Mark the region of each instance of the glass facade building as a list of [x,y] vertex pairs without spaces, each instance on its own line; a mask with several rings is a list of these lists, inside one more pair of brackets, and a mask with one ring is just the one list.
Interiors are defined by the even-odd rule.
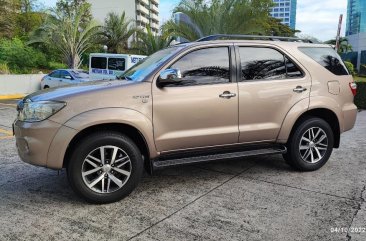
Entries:
[[295,29],[296,25],[296,16],[297,4],[297,0],[273,0],[273,1],[275,5],[272,9],[270,13],[272,17],[279,19],[281,19],[283,24],[285,24],[289,26],[293,29]]
[[366,0],[348,0],[347,15],[346,36],[352,35],[360,33],[366,33]]

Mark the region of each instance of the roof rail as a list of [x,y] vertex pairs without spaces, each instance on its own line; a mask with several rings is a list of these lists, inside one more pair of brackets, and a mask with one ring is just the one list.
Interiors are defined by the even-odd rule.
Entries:
[[295,42],[312,43],[316,43],[318,42],[308,39],[303,39],[295,37],[291,37],[271,36],[251,35],[239,35],[233,34],[235,35],[229,34],[216,34],[214,35],[210,35],[197,40],[197,42],[209,41],[220,40],[220,39],[225,40],[229,40],[229,39],[233,40],[237,39],[256,40],[261,40],[280,41]]

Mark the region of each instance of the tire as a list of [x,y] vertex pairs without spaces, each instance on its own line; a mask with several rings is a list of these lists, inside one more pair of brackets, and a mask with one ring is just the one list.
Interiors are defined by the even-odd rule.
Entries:
[[44,89],[48,89],[49,87],[50,86],[46,85],[42,88]]
[[328,123],[322,119],[313,117],[305,119],[297,126],[287,143],[287,153],[282,155],[288,164],[297,170],[302,171],[315,171],[322,167],[328,160],[333,150],[334,142],[334,135],[332,129]]
[[87,201],[91,203],[101,204],[119,201],[131,193],[135,188],[141,179],[143,171],[143,162],[141,153],[133,141],[126,136],[117,132],[98,132],[88,136],[81,140],[77,146],[75,147],[67,166],[67,173],[70,185],[76,193]]

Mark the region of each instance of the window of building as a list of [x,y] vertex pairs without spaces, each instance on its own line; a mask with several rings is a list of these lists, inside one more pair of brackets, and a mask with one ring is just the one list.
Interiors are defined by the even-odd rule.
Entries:
[[106,69],[107,63],[107,58],[105,57],[92,57],[91,60],[91,68],[104,69]]
[[242,74],[241,81],[264,80],[278,80],[290,78],[298,78],[303,76],[302,71],[288,58],[278,51],[270,48],[241,47],[239,49],[240,54]]
[[209,48],[197,50],[187,54],[176,62],[169,68],[175,69],[179,69],[182,74],[182,82],[169,86],[185,86],[200,85],[215,84],[226,83],[230,82],[230,72],[229,49],[226,47],[217,47],[213,48]]

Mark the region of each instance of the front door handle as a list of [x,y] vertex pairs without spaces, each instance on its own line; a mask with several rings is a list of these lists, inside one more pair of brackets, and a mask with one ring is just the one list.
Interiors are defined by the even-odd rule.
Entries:
[[294,89],[292,90],[297,93],[301,93],[307,90],[307,88],[300,86],[298,86]]
[[223,93],[218,96],[221,98],[229,99],[234,97],[237,95],[234,93],[229,92],[231,91],[224,91]]

